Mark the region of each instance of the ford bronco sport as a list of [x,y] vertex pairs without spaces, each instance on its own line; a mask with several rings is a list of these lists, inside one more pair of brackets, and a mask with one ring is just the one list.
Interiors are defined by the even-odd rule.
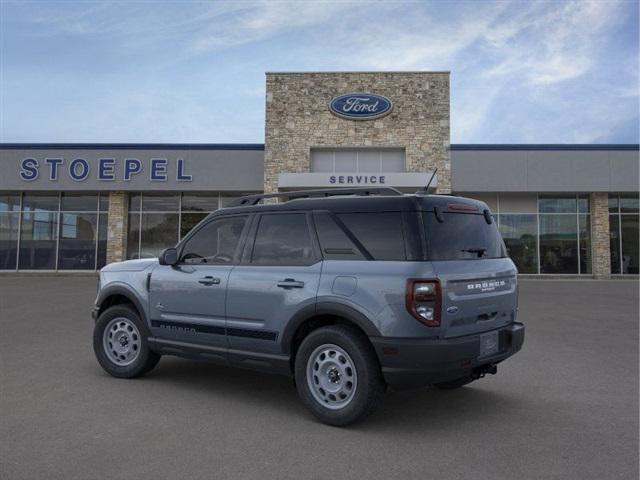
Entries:
[[[315,190],[243,197],[208,216],[174,247],[166,249],[158,259],[133,260],[109,264],[101,270],[97,299],[92,313],[95,323],[93,346],[100,365],[114,377],[132,378],[150,372],[164,353],[291,375],[302,401],[319,420],[332,425],[348,425],[373,411],[388,386],[396,389],[428,385],[453,389],[495,372],[497,364],[517,352],[524,342],[524,326],[517,322],[517,271],[507,253],[490,211],[484,203],[466,198],[440,195],[405,195],[391,188]],[[259,203],[269,197],[286,197],[281,203]]]

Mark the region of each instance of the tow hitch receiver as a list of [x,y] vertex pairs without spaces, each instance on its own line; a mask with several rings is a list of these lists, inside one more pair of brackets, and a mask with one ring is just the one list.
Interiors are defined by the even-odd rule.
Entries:
[[482,378],[486,375],[489,374],[493,375],[497,373],[497,366],[493,364],[487,364],[489,365],[484,365],[473,369],[471,376],[473,379],[477,379]]

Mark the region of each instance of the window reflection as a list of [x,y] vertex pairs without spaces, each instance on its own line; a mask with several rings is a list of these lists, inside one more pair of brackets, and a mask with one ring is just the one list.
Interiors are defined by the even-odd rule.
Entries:
[[621,266],[623,274],[639,274],[639,219],[638,215],[621,215],[621,237],[622,251]]
[[573,215],[553,215],[540,215],[540,269],[541,273],[549,273],[572,274],[578,273],[578,250],[577,227],[576,217]]
[[58,269],[74,269],[91,270],[95,268],[96,258],[96,247],[98,216],[97,213],[79,213],[75,212],[71,213],[62,212],[58,259]]
[[580,270],[580,274],[590,274],[592,270],[591,249],[591,236],[590,215],[579,215],[579,248]]
[[48,212],[39,210],[34,212],[28,211],[22,212],[22,221],[19,256],[19,269],[55,269],[57,235],[58,225],[58,212]]
[[539,197],[539,213],[577,213],[577,199],[575,195],[571,196],[552,196],[554,197],[542,196]]
[[148,213],[142,216],[141,240],[140,249],[140,258],[146,258],[157,257],[165,248],[174,246],[178,241],[178,213]]
[[180,234],[180,238],[184,238],[200,221],[207,217],[208,213],[182,213],[181,217]]
[[16,269],[19,221],[19,213],[11,212],[6,212],[0,211],[0,270]]
[[639,202],[637,194],[609,194],[610,213],[609,218],[611,265],[611,272],[615,274],[639,274],[640,245],[639,232]]
[[610,235],[610,266],[612,274],[621,274],[620,239],[620,232],[619,215],[610,215],[609,219]]
[[238,197],[228,194],[222,197],[218,192],[186,192],[182,194],[140,193],[130,193],[129,210],[129,225],[127,241],[127,258],[132,259],[158,256],[164,248],[173,246],[210,213],[225,205],[231,200]]
[[0,192],[0,212],[16,211],[20,210],[20,193],[4,192]]
[[537,220],[536,215],[522,214],[503,214],[499,216],[499,228],[504,241],[509,256],[516,265],[520,273],[538,273],[537,240]]

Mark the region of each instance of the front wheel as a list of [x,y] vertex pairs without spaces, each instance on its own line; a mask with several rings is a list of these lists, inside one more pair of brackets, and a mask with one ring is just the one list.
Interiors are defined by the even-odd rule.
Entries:
[[297,390],[303,402],[319,420],[330,425],[343,426],[361,419],[371,413],[381,401],[385,388],[380,369],[375,353],[365,337],[354,329],[341,325],[322,327],[312,332],[304,339],[297,352],[295,364],[295,377]]
[[95,354],[99,363],[105,371],[115,377],[124,378],[132,378],[143,375],[152,369],[158,363],[160,356],[148,348],[148,332],[146,327],[135,309],[127,305],[115,305],[102,312],[95,324],[93,336],[93,345]]

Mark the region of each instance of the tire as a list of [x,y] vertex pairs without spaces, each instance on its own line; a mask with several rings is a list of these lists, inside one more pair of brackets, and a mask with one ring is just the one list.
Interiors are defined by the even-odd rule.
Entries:
[[115,377],[122,378],[132,378],[141,376],[153,369],[160,359],[160,355],[150,350],[148,344],[149,331],[136,310],[132,306],[120,304],[107,308],[98,318],[94,327],[93,338],[93,344],[94,352],[99,363],[106,372]]
[[456,379],[451,381],[438,383],[434,385],[439,389],[446,390],[451,390],[459,388],[470,383],[474,381],[474,379],[470,377],[461,377],[463,378]]
[[302,342],[296,354],[295,367],[295,382],[298,393],[306,407],[322,422],[334,426],[344,426],[362,419],[374,411],[381,401],[385,390],[385,386],[375,352],[364,335],[351,327],[340,325],[319,328],[311,332]]

